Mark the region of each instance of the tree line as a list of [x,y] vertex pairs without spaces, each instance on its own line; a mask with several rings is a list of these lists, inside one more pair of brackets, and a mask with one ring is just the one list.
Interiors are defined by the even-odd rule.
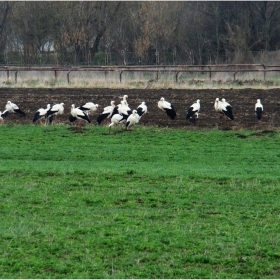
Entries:
[[163,1],[74,1],[17,1],[1,1],[0,6],[0,64],[15,63],[20,63],[24,65],[35,65],[39,63],[64,65],[66,63],[73,65],[112,64],[128,63],[141,64],[155,64],[167,61],[175,63],[202,64],[218,64],[227,62],[234,63],[253,63],[252,53],[259,52],[277,51],[280,45],[280,2],[274,1]]

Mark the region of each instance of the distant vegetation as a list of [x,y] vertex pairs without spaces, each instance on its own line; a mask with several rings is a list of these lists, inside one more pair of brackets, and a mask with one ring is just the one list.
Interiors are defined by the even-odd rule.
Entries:
[[149,65],[162,64],[172,65],[189,64],[187,65],[234,63],[247,63],[280,64],[279,46],[280,30],[280,3],[276,1],[34,1],[1,1],[0,6],[0,65],[68,65],[124,65],[134,64]]
[[279,232],[280,191],[279,158],[279,147],[280,133],[276,131],[229,131],[207,130],[193,131],[137,126],[133,131],[120,133],[120,127],[108,134],[108,127],[86,126],[80,134],[71,126],[62,125],[44,126],[4,124],[0,126],[1,138],[0,190],[1,200],[1,241],[0,278],[174,278],[278,278],[280,269]]

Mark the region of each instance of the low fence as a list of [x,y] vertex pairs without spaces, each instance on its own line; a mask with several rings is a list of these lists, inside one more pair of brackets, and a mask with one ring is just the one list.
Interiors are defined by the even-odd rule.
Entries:
[[276,86],[280,85],[280,66],[274,66],[258,64],[228,64],[226,65],[190,65],[168,66],[110,66],[88,67],[13,67],[5,66],[0,68],[0,83],[1,87],[96,87],[119,88],[154,88],[189,88],[193,85],[201,85],[208,86],[220,84],[250,84],[254,83],[263,85],[268,84]]

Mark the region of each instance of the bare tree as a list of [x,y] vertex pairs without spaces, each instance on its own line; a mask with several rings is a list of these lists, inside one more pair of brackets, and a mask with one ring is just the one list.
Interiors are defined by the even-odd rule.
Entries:
[[45,46],[51,39],[51,35],[53,27],[52,16],[54,7],[52,2],[37,2],[35,6],[33,2],[16,2],[13,6],[12,13],[12,23],[10,29],[10,47],[16,50],[22,54],[23,61],[27,64],[33,64],[37,62],[42,52],[45,48]]
[[139,13],[138,17],[140,18],[140,26],[139,31],[140,35],[135,38],[134,45],[136,52],[141,56],[149,49],[153,49],[159,53],[163,53],[170,50],[174,49],[175,30],[177,26],[177,9],[178,3],[170,2],[142,2],[138,12]]
[[208,63],[207,54],[206,56],[205,52],[209,47],[210,38],[209,25],[206,17],[202,14],[201,10],[205,7],[198,2],[185,2],[181,10],[181,16],[184,20],[181,20],[180,37],[181,39],[178,43],[181,49],[185,51],[191,63],[199,64]]
[[1,36],[0,45],[0,63],[5,63],[5,51],[6,47],[7,35],[6,31],[8,18],[9,13],[13,4],[13,3],[5,1],[6,2],[2,1],[4,2],[0,2],[0,38]]
[[125,61],[125,53],[129,52],[134,53],[141,58],[146,58],[146,63],[166,62],[172,60],[172,53],[178,53],[178,56],[184,57],[184,62],[197,64],[220,63],[225,61],[225,52],[235,53],[234,62],[250,62],[250,55],[251,51],[270,50],[277,50],[280,46],[279,38],[280,34],[280,2],[272,1],[233,1],[226,2],[206,1],[161,2],[155,1],[142,2],[104,1],[53,1],[19,2],[0,2],[0,33],[1,37],[0,50],[0,62],[4,62],[5,49],[19,55],[23,62],[28,65],[41,62],[43,57],[47,58],[46,62],[51,63],[53,57],[57,56],[57,63],[84,64],[90,64],[98,57],[102,57],[105,52],[114,52]]
[[253,2],[244,2],[243,5],[247,9],[251,24],[250,25],[250,30],[252,34],[252,39],[250,43],[250,49],[262,49],[266,51],[273,49],[278,45],[278,37],[280,29],[280,16],[279,18],[280,10],[280,3],[273,1],[255,1]]

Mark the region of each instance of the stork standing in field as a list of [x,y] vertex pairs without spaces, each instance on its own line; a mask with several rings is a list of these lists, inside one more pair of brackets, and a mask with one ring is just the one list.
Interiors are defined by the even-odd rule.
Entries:
[[221,107],[221,102],[218,97],[217,99],[216,97],[214,104],[214,108],[217,113],[218,113],[218,117],[219,121],[220,121],[224,114]]
[[114,108],[112,113],[111,116],[111,122],[109,125],[109,133],[110,131],[112,126],[116,125],[120,123],[126,122],[127,119],[131,113],[131,109],[128,106],[126,102],[122,100],[121,103]]
[[129,106],[127,101],[128,95],[125,95],[122,97],[125,105]]
[[78,125],[79,129],[81,129],[82,121],[87,122],[85,123],[89,123],[91,122],[87,114],[79,108],[75,108],[75,105],[73,104],[72,103],[71,108],[69,119],[70,122],[74,122],[74,121],[78,120]]
[[[116,114],[118,114],[125,115],[126,119],[132,112],[126,100],[126,98],[123,99],[125,100],[121,100],[120,102],[121,103],[117,105],[114,109],[111,116],[112,117]],[[127,96],[126,94],[124,97]]]
[[9,115],[9,111],[7,110],[6,110],[3,112],[0,111],[0,122],[3,123],[5,118]]
[[139,123],[140,117],[137,113],[136,109],[135,111],[134,109],[131,115],[129,115],[128,119],[127,117],[126,126],[126,130],[130,130],[128,129],[133,126],[138,123]]
[[224,97],[221,102],[221,109],[225,116],[230,120],[234,120],[234,118],[232,110],[232,106],[227,102],[226,101]]
[[47,104],[47,108],[46,109],[42,108],[38,109],[35,113],[33,119],[33,123],[36,123],[37,121],[40,122],[41,125],[41,120],[42,118],[46,118],[47,111],[50,109],[50,104]]
[[85,103],[84,105],[82,105],[79,107],[78,108],[83,111],[88,115],[91,113],[92,113],[96,112],[98,108],[98,104],[94,104],[93,102],[89,102]]
[[257,102],[255,104],[255,114],[258,120],[261,120],[263,111],[263,105],[261,103],[260,99],[257,99]]
[[7,103],[5,107],[6,110],[11,114],[15,114],[21,117],[25,117],[26,114],[19,108],[19,106],[14,103],[10,102],[12,101],[7,101]]
[[[122,100],[121,102],[122,103],[118,105],[117,108],[118,114],[123,115],[123,116],[126,120],[128,117],[132,112],[132,111],[128,105],[127,102]],[[114,111],[112,115],[113,116],[116,111]]]
[[100,125],[103,120],[108,119],[112,116],[113,111],[116,106],[115,105],[115,101],[111,101],[111,105],[110,106],[106,106],[103,110],[103,112],[98,116],[97,121],[99,125]]
[[171,119],[174,120],[176,116],[176,114],[175,110],[173,106],[170,102],[166,101],[164,101],[166,100],[162,97],[158,103],[158,105],[159,109],[160,109],[166,112],[167,116]]
[[139,120],[141,119],[143,115],[147,113],[147,107],[145,102],[143,101],[137,108],[137,113],[139,116]]
[[60,104],[56,104],[51,107],[47,112],[46,116],[48,119],[50,124],[51,123],[52,123],[54,117],[55,117],[59,114],[63,114],[64,112],[64,103],[58,103]]
[[122,115],[118,113],[117,113],[113,115],[111,119],[111,122],[108,127],[109,127],[109,134],[111,130],[111,127],[125,122],[126,120],[126,118]]
[[195,125],[198,117],[198,113],[200,110],[200,100],[198,99],[196,103],[192,104],[189,108],[187,112],[186,119],[187,119],[192,123]]

